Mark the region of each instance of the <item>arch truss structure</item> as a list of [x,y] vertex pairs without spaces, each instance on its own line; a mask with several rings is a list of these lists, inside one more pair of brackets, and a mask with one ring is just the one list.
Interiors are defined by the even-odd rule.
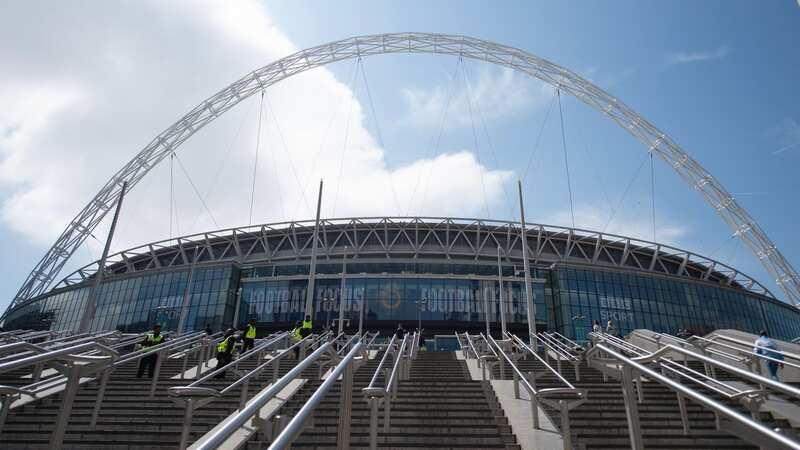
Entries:
[[449,55],[487,62],[515,70],[547,83],[594,108],[626,130],[666,163],[718,213],[740,239],[748,246],[792,303],[800,306],[800,277],[754,219],[714,177],[668,136],[625,104],[570,70],[516,48],[470,37],[427,33],[394,33],[354,37],[302,50],[265,66],[245,76],[203,101],[156,137],[134,158],[112,176],[92,200],[81,210],[30,273],[16,295],[12,305],[47,291],[67,261],[112,208],[119,196],[125,181],[130,190],[155,166],[167,157],[196,132],[245,99],[284,79],[305,71],[339,61],[381,54],[406,53],[420,53]]

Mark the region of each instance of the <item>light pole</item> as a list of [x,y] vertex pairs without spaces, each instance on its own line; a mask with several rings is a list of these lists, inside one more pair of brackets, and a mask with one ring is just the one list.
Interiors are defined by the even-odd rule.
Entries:
[[501,254],[500,256],[501,249],[499,244],[497,250],[498,273],[499,291],[500,314],[501,324],[501,339],[505,339],[506,332],[507,330],[505,313],[503,289],[503,280],[501,262]]
[[415,301],[416,307],[417,305],[418,325],[418,333],[420,333],[420,335],[422,331],[421,322],[421,305],[423,304],[427,304],[428,300],[423,298],[423,299]]
[[346,268],[347,246],[345,246],[344,251],[342,263],[342,274],[340,286],[339,301],[339,315],[338,334],[341,334],[343,332],[344,318],[344,312],[346,273]]

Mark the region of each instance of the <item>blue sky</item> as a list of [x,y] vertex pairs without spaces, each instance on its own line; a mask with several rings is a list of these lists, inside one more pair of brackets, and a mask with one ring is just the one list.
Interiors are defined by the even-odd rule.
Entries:
[[[800,160],[800,107],[798,103],[800,8],[795,1],[751,2],[320,2],[240,2],[247,14],[233,14],[221,3],[77,3],[66,8],[35,2],[4,4],[0,13],[0,57],[9,62],[0,71],[0,98],[7,112],[0,113],[0,202],[0,242],[6,249],[0,263],[0,308],[9,301],[28,272],[75,213],[120,165],[131,158],[146,142],[204,98],[240,76],[295,50],[354,35],[403,31],[424,31],[468,35],[514,46],[571,69],[616,96],[668,134],[723,183],[751,213],[791,263],[800,261],[800,248],[794,238],[800,182],[795,174]],[[570,218],[558,106],[551,107],[554,93],[541,83],[476,62],[421,55],[367,57],[358,69],[367,75],[353,79],[354,62],[343,62],[269,90],[257,189],[254,222],[310,217],[303,198],[321,173],[326,177],[325,215],[418,213],[513,218],[514,182],[525,173],[527,220],[569,226]],[[646,150],[617,126],[572,98],[561,97],[577,225],[597,229],[608,220],[610,206],[619,210],[608,230],[652,239],[649,163],[636,175]],[[247,224],[259,99],[250,99],[189,141],[178,154],[223,226]],[[656,239],[718,258],[750,274],[779,294],[756,260],[712,210],[662,162],[655,162]],[[170,222],[183,233],[214,229],[182,174],[175,168],[177,219],[169,220],[169,168],[163,164],[134,190],[123,214],[116,250],[168,237]],[[403,199],[397,206],[385,195],[366,196],[364,186],[386,191],[386,170],[398,184],[421,182],[428,204]],[[73,257],[72,269],[99,255],[99,242],[90,242]],[[434,154],[442,155],[441,168],[465,167],[429,176],[422,162]],[[440,111],[448,98],[452,101],[439,146],[432,152]],[[326,149],[319,174],[311,168],[317,147]],[[550,110],[538,148],[533,144]],[[480,165],[484,179],[468,171]],[[530,171],[523,169],[536,147]]]

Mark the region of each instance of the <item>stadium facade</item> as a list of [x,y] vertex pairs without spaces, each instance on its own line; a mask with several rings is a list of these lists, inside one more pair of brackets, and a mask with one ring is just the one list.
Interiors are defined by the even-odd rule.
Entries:
[[[364,328],[390,330],[400,322],[410,329],[420,321],[427,333],[485,329],[487,310],[492,327],[499,327],[502,283],[502,303],[509,331],[527,331],[527,315],[520,226],[515,222],[446,218],[382,218],[323,219],[320,223],[312,309],[317,326],[338,320],[341,303],[347,328],[357,328],[362,304]],[[778,300],[759,282],[720,262],[665,245],[615,235],[544,225],[528,224],[526,231],[538,330],[557,330],[570,337],[582,339],[593,320],[612,321],[622,334],[638,328],[675,333],[685,330],[697,334],[727,327],[753,332],[767,328],[774,337],[790,340],[800,336],[800,310]],[[90,328],[94,330],[117,329],[128,332],[141,332],[157,321],[169,330],[177,330],[183,316],[183,330],[199,330],[210,324],[215,330],[255,318],[261,330],[285,329],[304,316],[312,250],[314,220],[221,230],[143,245],[109,256],[102,283],[96,289],[96,314]],[[11,305],[2,318],[4,328],[77,330],[95,278],[97,261],[70,274],[47,293]]]

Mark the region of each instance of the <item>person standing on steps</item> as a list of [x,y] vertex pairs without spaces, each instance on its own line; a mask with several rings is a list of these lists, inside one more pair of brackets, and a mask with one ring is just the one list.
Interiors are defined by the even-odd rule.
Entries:
[[250,319],[246,327],[245,332],[242,339],[243,345],[242,353],[245,353],[249,350],[253,348],[257,333],[255,323],[256,323],[255,319]]
[[610,335],[616,337],[618,333],[616,328],[613,323],[612,320],[608,320],[605,332]]
[[205,328],[204,331],[207,336],[211,336],[213,333],[213,331],[210,323],[207,323]]
[[755,341],[753,350],[756,354],[763,355],[771,359],[766,360],[766,364],[771,378],[776,381],[780,381],[778,374],[779,368],[783,366],[782,361],[785,359],[783,353],[779,351],[777,345],[773,340],[769,338],[766,330],[762,330],[759,337]]
[[[294,328],[291,333],[292,345],[293,345],[299,342],[303,339],[301,332],[302,328],[302,324],[299,320],[295,324]],[[299,360],[300,346],[295,346],[293,352],[294,350],[294,359]]]
[[[137,378],[142,378],[145,368],[147,369],[148,375],[151,379],[154,375],[154,371],[158,356],[156,352],[151,351],[149,354],[141,358],[140,361],[137,373]],[[157,345],[163,343],[165,339],[163,335],[160,334],[161,326],[158,324],[154,324],[153,327],[152,332],[147,334],[141,345],[144,348],[149,348]]]
[[[217,368],[220,368],[230,363],[233,358],[233,352],[236,339],[233,328],[229,328],[225,333],[223,340],[217,345]],[[224,370],[215,375],[215,378],[225,378],[225,372]]]
[[302,323],[301,326],[300,335],[301,333],[302,338],[304,338],[312,334],[312,326],[311,316],[306,314],[305,318]]

